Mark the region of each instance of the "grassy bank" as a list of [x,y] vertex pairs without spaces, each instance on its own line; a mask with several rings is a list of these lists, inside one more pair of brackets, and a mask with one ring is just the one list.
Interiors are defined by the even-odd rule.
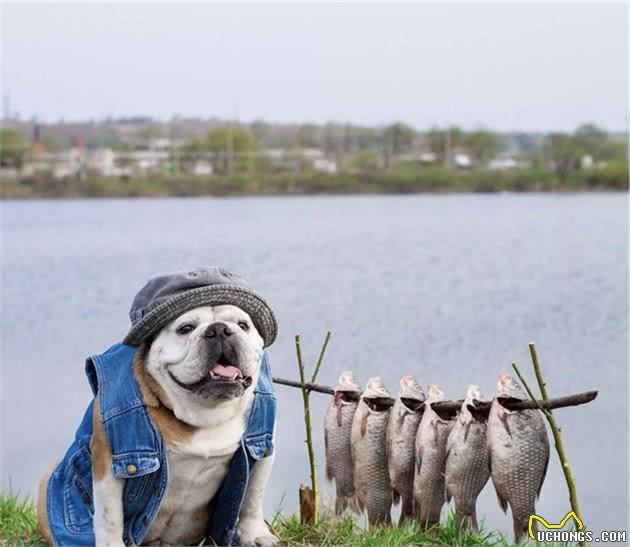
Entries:
[[442,167],[420,168],[415,164],[400,164],[386,172],[354,174],[350,173],[334,174],[309,173],[246,174],[229,177],[219,176],[196,177],[188,175],[166,176],[154,176],[143,178],[89,177],[85,180],[59,179],[41,175],[22,179],[3,179],[0,188],[0,195],[3,199],[103,197],[273,195],[401,193],[450,192],[551,191],[568,192],[598,190],[626,190],[628,186],[628,162],[617,162],[598,169],[572,171],[563,175],[548,170],[520,169],[505,171],[476,170],[470,171],[449,170]]
[[497,547],[507,547],[512,545],[509,540],[500,534],[481,530],[478,535],[470,533],[459,533],[452,512],[438,531],[429,531],[420,529],[414,523],[398,528],[389,528],[379,527],[368,530],[361,527],[354,516],[347,514],[340,519],[328,516],[323,518],[321,523],[315,526],[302,526],[294,515],[288,518],[278,517],[272,526],[277,535],[288,545],[303,546],[348,546],[365,547],[421,545],[466,547],[470,546]]
[[21,499],[12,495],[0,493],[0,545],[5,546],[37,546],[46,545],[39,531],[35,508],[32,503],[27,499]]
[[[500,534],[483,530],[477,535],[469,533],[459,534],[451,512],[438,532],[425,531],[412,524],[401,528],[375,528],[367,531],[357,523],[356,517],[348,514],[339,519],[329,516],[324,516],[319,524],[312,526],[303,526],[295,516],[287,517],[276,515],[271,524],[274,531],[281,539],[284,545],[297,546],[357,546],[401,546],[416,545],[420,546],[497,547],[508,547],[512,545],[506,537]],[[45,545],[38,528],[36,513],[33,505],[29,500],[19,499],[12,495],[0,494],[0,545],[32,547]],[[564,543],[562,547],[570,547]]]

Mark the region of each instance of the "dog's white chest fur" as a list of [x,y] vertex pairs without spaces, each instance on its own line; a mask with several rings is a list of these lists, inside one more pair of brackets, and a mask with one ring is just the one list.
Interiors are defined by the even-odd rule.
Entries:
[[157,516],[151,525],[143,543],[155,543],[198,544],[207,534],[209,511],[208,506],[220,487],[232,458],[239,445],[243,427],[243,420],[233,420],[214,428],[208,428],[197,431],[187,444],[173,444],[167,447],[167,454],[169,469],[169,482]]

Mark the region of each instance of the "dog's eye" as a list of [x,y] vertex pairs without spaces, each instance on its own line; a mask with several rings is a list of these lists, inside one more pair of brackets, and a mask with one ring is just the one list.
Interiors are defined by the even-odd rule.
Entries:
[[178,327],[176,331],[178,335],[183,335],[187,334],[191,332],[195,329],[195,326],[191,324],[184,324],[179,327]]
[[248,331],[249,329],[250,328],[248,323],[244,321],[240,321],[239,320],[238,325],[243,331]]

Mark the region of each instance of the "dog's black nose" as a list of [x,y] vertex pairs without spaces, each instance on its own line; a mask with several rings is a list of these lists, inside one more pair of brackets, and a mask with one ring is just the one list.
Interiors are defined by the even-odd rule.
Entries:
[[220,322],[215,322],[208,326],[204,334],[204,337],[209,338],[216,338],[214,337],[224,338],[234,334],[234,331],[230,329],[226,323]]

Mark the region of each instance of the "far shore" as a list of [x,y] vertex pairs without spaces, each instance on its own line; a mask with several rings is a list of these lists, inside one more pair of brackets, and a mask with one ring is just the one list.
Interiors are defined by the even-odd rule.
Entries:
[[263,174],[240,174],[229,177],[221,176],[160,175],[143,177],[122,178],[89,176],[83,179],[70,178],[60,179],[44,176],[15,179],[4,178],[0,185],[0,199],[42,199],[131,197],[244,196],[321,195],[365,194],[474,193],[511,192],[559,192],[628,191],[628,164],[624,163],[602,169],[582,170],[560,173],[548,170],[518,169],[503,171],[478,170],[460,171],[441,168],[429,168],[407,172],[393,171],[389,172],[325,174],[311,172]]

